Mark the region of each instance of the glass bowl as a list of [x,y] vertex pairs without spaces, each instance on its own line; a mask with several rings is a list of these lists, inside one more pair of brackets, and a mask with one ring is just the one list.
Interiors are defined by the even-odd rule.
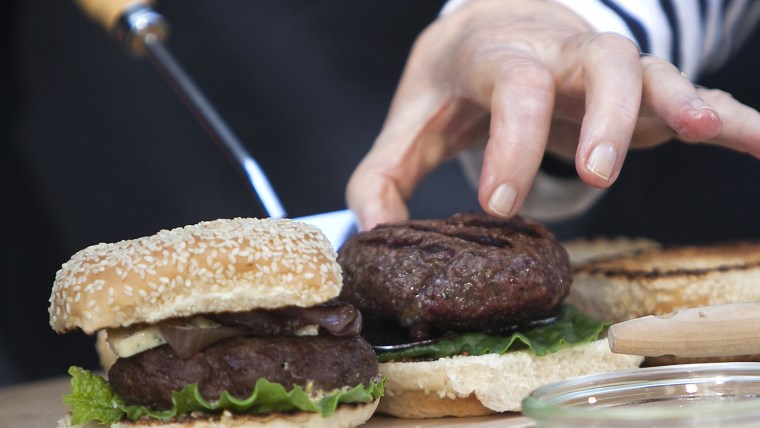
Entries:
[[523,413],[534,421],[538,428],[557,427],[760,427],[760,363],[706,363],[654,367],[581,377],[546,385],[533,391],[522,403]]

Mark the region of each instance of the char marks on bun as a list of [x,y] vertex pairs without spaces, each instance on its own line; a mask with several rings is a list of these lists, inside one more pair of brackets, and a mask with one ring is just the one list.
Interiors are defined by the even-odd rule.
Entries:
[[695,246],[667,246],[650,248],[632,253],[625,253],[583,261],[574,265],[575,286],[568,299],[581,309],[595,316],[600,316],[615,322],[651,315],[662,315],[684,308],[750,301],[760,301],[760,287],[756,286],[760,280],[760,243],[743,242]]
[[[724,304],[760,301],[760,242],[724,242],[702,245],[662,245],[657,243],[631,251],[608,245],[611,239],[600,237],[592,240],[574,241],[568,245],[570,253],[586,253],[588,248],[593,248],[597,256],[592,258],[573,257],[578,261],[573,265],[575,282],[567,301],[592,316],[616,322],[652,315],[658,316],[668,314],[680,309]],[[749,355],[714,357],[678,357],[670,355],[646,358],[644,365],[650,366],[681,364],[743,361],[760,361],[760,354]],[[617,238],[616,241],[642,242],[642,238]]]

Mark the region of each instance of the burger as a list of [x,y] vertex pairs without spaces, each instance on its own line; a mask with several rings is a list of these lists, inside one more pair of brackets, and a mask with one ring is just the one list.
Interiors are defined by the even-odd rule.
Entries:
[[638,367],[642,357],[611,354],[606,340],[599,338],[608,324],[587,317],[573,307],[563,304],[572,284],[572,272],[568,254],[546,226],[520,217],[501,221],[482,213],[457,214],[447,219],[413,220],[396,224],[385,224],[353,237],[339,250],[338,261],[344,271],[344,287],[339,297],[361,310],[364,320],[364,335],[377,351],[381,373],[386,377],[385,394],[377,410],[397,417],[416,418],[448,416],[469,416],[521,411],[521,399],[541,385],[575,376]]
[[116,427],[211,427],[302,426],[349,427],[363,423],[373,414],[384,386],[372,347],[360,336],[361,316],[355,307],[336,301],[342,286],[341,270],[330,242],[317,228],[289,219],[235,219],[211,221],[160,232],[152,236],[89,247],[75,254],[57,273],[50,300],[50,325],[61,334],[78,328],[89,335],[104,330],[111,350],[118,357],[108,370],[107,379],[78,367],[70,368],[72,391],[63,400],[71,408],[59,426]]

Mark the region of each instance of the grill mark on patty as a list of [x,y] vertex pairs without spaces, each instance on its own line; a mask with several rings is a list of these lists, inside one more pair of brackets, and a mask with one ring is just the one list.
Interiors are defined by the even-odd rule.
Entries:
[[493,236],[476,234],[469,232],[459,232],[448,235],[462,240],[484,246],[499,248],[512,248],[513,246],[512,242],[508,239]]
[[415,247],[419,245],[422,241],[422,237],[413,237],[407,236],[399,239],[391,239],[393,240],[378,238],[366,238],[362,239],[362,244],[375,247],[382,247],[394,249],[399,249],[404,248]]
[[[499,248],[512,248],[513,244],[508,238],[504,238],[483,233],[477,233],[466,231],[459,229],[447,229],[446,226],[439,227],[416,224],[410,224],[406,227],[386,225],[381,227],[385,229],[406,230],[411,230],[425,234],[431,234],[434,240],[441,236],[447,237],[473,243],[478,245]],[[424,239],[424,235],[419,235],[400,234],[394,236],[393,239],[380,239],[370,238],[363,240],[363,243],[376,246],[383,246],[396,249],[410,247],[417,247]],[[534,230],[524,231],[519,227],[511,228],[509,227],[499,228],[495,226],[486,225],[482,222],[485,226],[477,225],[474,227],[486,227],[503,232],[507,229],[517,234],[525,234],[534,237],[538,237]],[[461,225],[468,226],[468,223],[460,223]]]
[[420,247],[420,251],[429,255],[436,254],[441,254],[441,253],[445,254],[445,259],[450,259],[454,257],[456,253],[453,249],[440,243],[430,243],[432,244],[427,244]]
[[530,223],[521,223],[510,221],[499,220],[494,218],[473,216],[467,217],[462,220],[461,217],[456,216],[451,219],[447,220],[446,224],[450,225],[482,228],[496,230],[503,234],[506,229],[516,234],[520,234],[529,236],[533,238],[539,238],[542,236]]

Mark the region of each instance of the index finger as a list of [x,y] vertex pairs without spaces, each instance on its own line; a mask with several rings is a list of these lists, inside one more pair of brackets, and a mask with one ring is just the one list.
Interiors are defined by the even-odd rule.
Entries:
[[587,183],[596,187],[607,187],[617,178],[628,150],[639,115],[642,95],[642,68],[638,49],[632,41],[616,34],[607,33],[594,36],[585,43],[583,63],[584,85],[586,93],[586,109],[582,124],[576,160],[579,176]]

